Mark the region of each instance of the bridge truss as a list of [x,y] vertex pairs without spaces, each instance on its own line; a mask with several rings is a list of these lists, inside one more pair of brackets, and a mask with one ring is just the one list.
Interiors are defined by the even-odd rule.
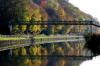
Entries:
[[[66,43],[67,47],[68,45],[73,46],[74,49],[76,49],[80,50],[78,55],[76,55],[77,57],[81,57],[81,56],[83,57],[88,56],[86,57],[90,56],[91,58],[92,54],[92,53],[88,51],[87,52],[81,48],[84,47],[85,42],[83,37],[82,40],[79,39],[82,37],[84,36],[82,35],[89,34],[97,33],[99,32],[99,28],[100,26],[98,22],[90,21],[35,21],[33,22],[22,22],[14,23],[10,22],[9,25],[11,33],[12,34],[12,26],[15,25],[28,25],[26,26],[31,25],[46,25],[50,27],[48,28],[50,28],[55,25],[57,26],[62,25],[62,26],[64,25],[66,27],[67,31],[65,34],[65,36],[64,36],[65,38],[61,38],[63,36],[61,35],[59,39],[56,34],[56,36],[53,35],[52,37],[54,38],[50,38],[50,36],[47,36],[45,40],[45,38],[43,35],[40,39],[40,37],[37,38],[36,36],[24,35],[24,37],[21,36],[21,37],[20,36],[14,35],[13,34],[13,38],[16,38],[17,36],[18,39],[12,40],[9,39],[12,38],[12,35],[11,35],[10,35],[8,40],[0,40],[0,49],[1,51],[5,50],[12,49],[25,46],[29,46],[35,44],[42,44],[46,43],[44,44],[48,43],[49,40],[49,44],[53,42],[57,42],[58,39],[60,42]],[[70,38],[69,37],[70,41],[64,41],[65,40],[68,40],[67,37],[68,39],[67,35],[71,36],[75,36],[73,37],[74,38],[77,37],[78,37],[77,41],[73,41],[70,39],[73,39],[71,38]],[[71,55],[70,54],[71,49],[68,54],[69,54],[68,56],[76,56],[74,55],[75,54]],[[76,48],[77,46],[81,46],[77,48]],[[7,34],[5,37],[7,38]],[[21,38],[19,41],[19,38],[19,37]],[[0,37],[3,36],[2,34]],[[7,42],[8,44],[6,47]],[[54,40],[55,39],[57,40]],[[65,39],[63,40],[62,39],[63,39]],[[48,41],[45,41],[46,40]],[[50,41],[51,40],[53,41]]]

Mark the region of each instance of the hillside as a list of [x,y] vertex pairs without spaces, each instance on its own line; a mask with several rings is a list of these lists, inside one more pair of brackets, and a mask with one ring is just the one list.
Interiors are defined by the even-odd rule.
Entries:
[[[56,20],[61,21],[71,21],[75,20],[78,21],[90,20],[95,19],[92,16],[81,11],[79,9],[68,2],[64,0],[32,0],[34,1],[30,0],[26,0],[22,1],[20,0],[16,1],[14,0],[10,0],[9,2],[5,0],[1,1],[0,2],[0,21],[1,21],[0,23],[4,25],[8,24],[10,22],[15,23],[26,22],[43,21],[58,21]],[[13,28],[12,30],[12,34],[16,34],[18,33],[22,34],[25,33],[25,34],[27,33],[34,34],[34,33],[38,34],[42,32],[43,34],[44,29],[48,31],[47,32],[46,34],[50,34],[53,32],[51,31],[49,31],[49,29],[50,25],[49,27],[38,25],[39,26],[35,25],[34,26],[32,25],[28,25],[30,26],[24,25],[15,25],[11,28]],[[55,31],[54,29],[57,29],[58,31],[52,33],[55,33],[60,31],[58,30],[63,31],[65,32],[61,32],[64,33],[68,33],[69,31],[68,32],[65,30],[60,30],[60,29],[65,27],[63,26],[59,26],[55,28],[55,26],[51,26],[53,31]],[[6,29],[5,33],[7,31]],[[6,26],[5,29],[7,28]]]
[[[65,34],[71,34],[69,33],[77,34],[79,33],[84,34],[86,30],[87,31],[90,29],[85,29],[87,28],[83,26],[65,25],[33,25],[35,24],[27,25],[19,25],[15,23],[19,23],[21,22],[26,23],[33,23],[36,21],[41,22],[46,21],[47,23],[50,21],[54,22],[59,21],[74,21],[72,20],[81,21],[94,19],[92,16],[83,12],[79,9],[71,4],[66,0],[67,1],[63,0],[0,0],[0,33],[3,34],[12,34],[17,35],[22,34],[35,35],[39,35],[43,34],[48,35]],[[73,43],[67,42],[65,43],[60,43],[50,44],[46,44],[38,45],[38,44],[30,46],[31,47],[24,47],[12,50],[12,56],[11,56],[9,61],[3,63],[1,64],[11,63],[9,66],[29,66],[62,66],[70,64],[72,66],[77,66],[77,64],[83,60],[77,61],[76,62],[76,63],[66,60],[66,62],[64,58],[56,58],[58,57],[52,58],[47,57],[49,56],[53,56],[62,55],[60,56],[69,55],[74,55],[78,56],[83,53],[81,52],[83,47],[80,42],[76,43],[72,42]],[[13,23],[11,32],[9,31],[8,33],[9,27],[8,23]],[[79,28],[83,28],[78,31]],[[7,58],[8,59],[9,59],[8,55]],[[1,29],[4,28],[4,30]],[[75,45],[75,46],[73,45],[74,43]],[[78,50],[80,49],[81,51]],[[6,64],[5,66],[7,66]],[[43,57],[44,56],[46,57]]]

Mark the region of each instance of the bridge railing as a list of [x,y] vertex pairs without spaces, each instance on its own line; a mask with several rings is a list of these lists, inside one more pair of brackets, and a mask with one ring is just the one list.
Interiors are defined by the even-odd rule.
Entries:
[[[98,27],[99,29],[100,25],[96,24],[93,21],[34,21],[34,22],[19,22],[19,23],[11,23],[9,24],[11,27],[12,25],[65,25],[68,26],[69,25],[69,26],[74,26],[74,28],[72,28],[73,32],[71,31],[71,33],[69,32],[70,35],[72,33],[73,34],[74,33],[76,35],[77,34],[77,35],[80,35],[79,33],[81,33],[81,35],[84,35],[82,33],[89,33],[90,34],[96,33]],[[30,40],[21,40],[20,42],[19,40],[13,40],[19,43],[17,44],[11,41],[9,41],[9,40],[5,42],[5,44],[3,45],[4,46],[5,44],[7,44],[7,43],[11,43],[11,45],[13,45],[12,47],[14,47],[14,44],[16,45],[16,47],[18,47],[17,45],[19,45],[19,46],[27,46],[29,42],[29,45],[30,45],[30,43],[33,43],[33,41],[30,41]],[[75,42],[73,43],[73,42],[67,42],[68,44],[66,45],[75,46],[71,48],[77,49],[76,48],[78,45],[82,46],[78,43],[77,42],[75,43]],[[78,48],[78,50],[80,50],[80,54],[84,55],[83,54],[87,54],[88,57],[88,54],[90,54],[91,52],[87,52],[85,51],[83,52],[83,50],[82,49],[80,49],[81,47]],[[20,37],[23,37],[23,38],[31,38],[31,36],[28,35],[28,36],[25,36],[25,35],[19,35],[19,36],[13,35],[12,37],[17,37],[20,38]],[[71,49],[69,49],[69,53],[67,54],[72,55],[70,53],[71,52]],[[6,37],[11,37],[8,35],[8,36],[1,36],[1,37],[5,37],[6,38]],[[39,40],[39,42],[42,42],[42,40],[44,41],[44,39]],[[54,38],[58,40],[58,38]],[[82,50],[83,54],[81,53]],[[82,42],[79,41],[82,44]],[[84,29],[83,27],[85,27]],[[73,53],[75,53],[74,51]],[[69,38],[72,39],[72,38]],[[30,39],[33,40],[33,39]],[[76,28],[76,27],[78,27]],[[75,33],[75,32],[77,32]],[[24,43],[24,42],[26,42]],[[11,46],[10,47],[11,48]],[[12,30],[11,30],[12,31]],[[65,39],[65,38],[64,38]],[[47,40],[47,39],[46,40]],[[49,40],[49,39],[48,39]],[[2,43],[2,42],[1,42]],[[70,44],[69,43],[70,43]],[[77,44],[76,43],[77,43]],[[9,44],[10,45],[10,44]],[[83,44],[84,45],[84,44]],[[8,47],[9,48],[9,47]],[[92,54],[91,54],[92,55]]]
[[70,29],[73,31],[67,32],[71,34],[71,33],[78,34],[83,34],[81,35],[89,33],[89,34],[92,33],[90,34],[96,33],[98,29],[100,26],[99,22],[94,21],[90,20],[78,21],[72,20],[74,21],[63,21],[55,20],[53,21],[38,21],[28,22],[30,21],[22,22],[18,22],[14,23],[16,22],[10,22],[9,20],[9,26],[11,26],[10,29],[11,31],[11,35],[12,33],[12,29],[13,27],[12,26],[15,25],[28,25],[26,26],[33,25],[50,25],[48,26],[53,25],[61,25],[70,26],[74,26],[74,27]]

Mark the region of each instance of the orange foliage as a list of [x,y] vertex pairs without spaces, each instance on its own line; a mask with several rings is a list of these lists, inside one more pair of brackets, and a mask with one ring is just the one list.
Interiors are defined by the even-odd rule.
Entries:
[[65,12],[63,8],[61,7],[59,7],[57,11],[58,16],[59,16],[62,21],[65,19]]
[[74,18],[71,16],[67,16],[67,21],[73,21]]

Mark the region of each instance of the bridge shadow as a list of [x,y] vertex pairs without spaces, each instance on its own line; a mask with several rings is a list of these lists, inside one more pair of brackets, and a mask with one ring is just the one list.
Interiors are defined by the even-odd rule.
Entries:
[[0,66],[12,66],[11,59],[10,61],[11,57],[9,54],[10,50],[6,50],[4,51],[0,51]]
[[[9,57],[9,51],[11,50],[6,50],[4,51],[0,51],[0,66],[8,66],[6,65],[10,66],[12,66],[8,64],[10,64]],[[6,35],[10,35],[10,30],[7,24],[1,20],[0,25],[0,34]]]

